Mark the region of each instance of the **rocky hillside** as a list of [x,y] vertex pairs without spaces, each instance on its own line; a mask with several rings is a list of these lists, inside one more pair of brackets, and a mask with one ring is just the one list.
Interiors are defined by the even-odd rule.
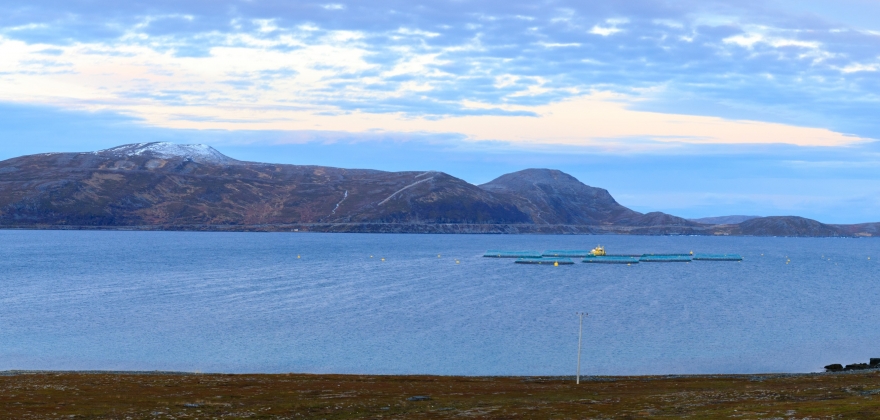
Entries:
[[92,153],[68,153],[27,156],[0,162],[0,222],[4,225],[29,225],[33,224],[103,226],[166,225],[241,225],[356,222],[391,223],[459,223],[464,224],[531,223],[531,218],[512,204],[460,179],[438,172],[388,172],[291,165],[277,165],[241,162],[229,158],[210,148],[146,144],[125,146]]
[[810,236],[814,237],[843,236],[845,235],[843,231],[835,226],[824,224],[814,220],[795,216],[782,216],[780,217],[766,217],[750,219],[738,224],[739,234],[754,236]]
[[756,218],[737,225],[707,225],[658,212],[643,214],[623,207],[604,189],[589,186],[558,170],[530,169],[505,175],[478,187],[442,172],[394,172],[243,162],[228,157],[207,146],[144,142],[90,153],[60,153],[25,156],[0,162],[0,227],[47,228],[118,228],[227,230],[293,230],[373,232],[486,233],[587,233],[822,236],[863,235],[878,231],[876,225],[828,225],[802,218]]
[[643,214],[629,209],[617,203],[607,190],[586,185],[569,175],[557,170],[543,169],[528,169],[504,175],[488,183],[480,185],[481,188],[505,197],[509,201],[516,204],[521,211],[531,215],[533,222],[539,224],[568,225],[601,225],[644,226],[687,226],[694,227],[700,225],[681,218],[658,212]]

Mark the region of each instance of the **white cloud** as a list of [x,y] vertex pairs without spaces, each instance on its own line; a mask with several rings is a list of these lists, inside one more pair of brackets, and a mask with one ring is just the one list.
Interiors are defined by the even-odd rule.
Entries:
[[615,27],[604,27],[596,25],[589,32],[589,33],[603,36],[607,36],[612,35],[616,33],[621,32],[621,30]]
[[345,6],[341,4],[326,4],[321,6],[327,10],[341,10],[345,9]]
[[589,33],[606,37],[624,31],[618,27],[618,25],[622,25],[628,23],[628,19],[607,19],[604,26],[598,24],[592,27]]
[[680,22],[675,21],[666,19],[656,19],[651,22],[657,25],[661,25],[664,26],[671,28],[679,29],[683,29],[684,28],[684,24]]
[[723,39],[723,43],[738,45],[742,47],[751,48],[756,44],[760,42],[764,41],[764,36],[760,34],[751,33],[753,34],[739,35],[730,37]]
[[[355,132],[374,129],[408,132],[459,132],[475,140],[503,140],[529,144],[574,144],[624,148],[636,141],[665,145],[684,143],[783,143],[803,145],[846,145],[863,140],[819,128],[632,111],[626,107],[636,99],[607,93],[579,96],[590,89],[589,84],[559,83],[563,78],[549,72],[535,77],[534,68],[506,61],[515,59],[490,52],[499,45],[482,45],[480,33],[469,39],[432,45],[427,38],[440,37],[440,33],[396,25],[381,33],[324,29],[313,24],[284,29],[275,20],[252,20],[251,32],[202,34],[210,54],[194,57],[175,57],[176,49],[188,41],[170,36],[148,35],[144,27],[152,16],[111,42],[84,42],[60,45],[32,44],[0,37],[0,100],[119,111],[142,117],[156,126],[199,129],[344,130]],[[765,27],[747,27],[745,33],[724,39],[721,51],[733,55],[739,47],[758,50],[758,46],[781,50],[778,54],[813,59],[814,63],[833,56],[817,41],[798,39],[801,35]],[[444,116],[448,107],[425,118],[414,117],[423,109],[407,114],[351,111],[358,106],[332,104],[378,104],[397,98],[430,98],[425,102],[451,104],[470,109],[498,109],[535,114],[539,117],[511,116]],[[533,44],[547,49],[574,48],[602,40],[585,34],[586,27],[575,27],[575,14],[563,10],[559,22],[567,22],[566,34],[579,33],[582,42],[551,42],[552,37]],[[415,93],[469,88],[474,79],[498,88],[493,99],[437,94],[433,97]],[[623,31],[626,19],[607,19],[594,26],[589,33],[607,37]],[[844,73],[880,71],[880,65],[855,63],[842,67],[825,66]],[[536,97],[574,97],[546,105],[508,106],[504,103],[528,103]],[[589,71],[611,70],[616,63],[584,58],[580,62],[596,66]],[[769,72],[752,71],[752,78],[772,78]],[[640,95],[651,96],[650,87],[664,84],[651,81]],[[674,29],[678,22],[654,22]],[[467,70],[448,70],[450,64],[459,64]],[[49,56],[41,52],[50,49],[59,55]],[[460,53],[469,61],[455,61]]]
[[[330,115],[313,110],[283,110],[245,104],[189,107],[185,109],[191,117],[185,120],[170,119],[169,115],[183,111],[168,107],[154,107],[145,105],[129,108],[131,112],[142,116],[155,125],[174,128],[205,129],[292,130],[332,130],[354,132],[382,131],[408,133],[461,133],[471,141],[500,140],[524,146],[533,145],[566,145],[595,147],[597,151],[638,152],[675,148],[682,144],[790,144],[804,146],[844,146],[867,141],[859,137],[849,136],[824,129],[751,121],[739,121],[720,118],[636,111],[627,109],[628,97],[605,92],[600,92],[548,105],[529,107],[503,107],[511,111],[531,111],[539,116],[456,116],[424,118],[390,113],[377,114],[358,112]],[[486,104],[468,103],[467,108],[488,108]]]
[[4,28],[5,31],[10,31],[10,32],[30,30],[41,29],[47,28],[50,25],[44,24],[36,24],[32,23],[13,27]]
[[840,71],[844,73],[869,72],[873,72],[880,71],[880,64],[868,64],[854,63],[847,66],[840,68]]
[[796,47],[810,49],[817,49],[822,45],[818,42],[810,41],[803,41],[791,39],[783,39],[777,38],[769,41],[770,45],[776,48],[789,47]]
[[[779,48],[792,47],[815,50],[821,49],[822,43],[815,41],[807,41],[786,37],[783,33],[792,31],[774,31],[773,29],[761,26],[751,26],[747,33],[724,38],[723,43],[737,45],[741,47],[752,49],[758,44],[763,44],[775,48]],[[783,32],[776,35],[771,34],[775,32]]]
[[520,78],[520,76],[508,74],[497,76],[495,78],[495,82],[494,86],[497,88],[504,88],[510,86],[516,85]]
[[579,47],[583,44],[577,43],[552,43],[540,42],[536,44],[546,48],[558,48],[575,47]]
[[259,32],[264,33],[270,33],[275,31],[279,29],[276,25],[273,19],[259,19],[252,22],[259,27]]
[[407,28],[399,28],[397,31],[398,34],[412,36],[418,36],[432,38],[440,36],[439,33]]

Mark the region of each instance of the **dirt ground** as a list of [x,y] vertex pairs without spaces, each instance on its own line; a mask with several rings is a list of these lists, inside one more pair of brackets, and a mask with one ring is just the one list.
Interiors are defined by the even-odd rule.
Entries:
[[829,374],[630,377],[589,377],[576,386],[572,378],[318,375],[291,374],[265,375],[108,373],[54,373],[0,372],[0,418],[20,419],[69,418],[86,419],[317,418],[326,419],[387,418],[531,418],[588,419],[631,418],[754,419],[758,418],[803,419],[809,418],[880,419],[880,371],[862,371]]

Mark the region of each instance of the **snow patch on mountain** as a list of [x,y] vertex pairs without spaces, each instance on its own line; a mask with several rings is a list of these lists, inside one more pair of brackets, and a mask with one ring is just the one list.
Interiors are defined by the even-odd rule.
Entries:
[[201,144],[176,144],[168,142],[153,142],[149,143],[139,143],[120,146],[95,152],[97,154],[108,154],[121,157],[148,156],[163,159],[179,158],[188,159],[198,163],[225,164],[232,164],[239,161],[226,156],[209,146]]

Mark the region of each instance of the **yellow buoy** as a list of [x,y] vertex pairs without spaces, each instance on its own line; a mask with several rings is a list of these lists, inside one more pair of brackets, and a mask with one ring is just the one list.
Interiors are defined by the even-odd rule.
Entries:
[[385,261],[385,258],[381,258],[381,261]]
[[299,255],[296,257],[299,259],[302,257]]
[[556,261],[553,263],[555,264],[553,265],[558,267],[559,265],[560,264]]
[[690,255],[693,255],[695,253],[692,251],[690,251]]
[[627,263],[627,266],[631,266],[631,263]]

